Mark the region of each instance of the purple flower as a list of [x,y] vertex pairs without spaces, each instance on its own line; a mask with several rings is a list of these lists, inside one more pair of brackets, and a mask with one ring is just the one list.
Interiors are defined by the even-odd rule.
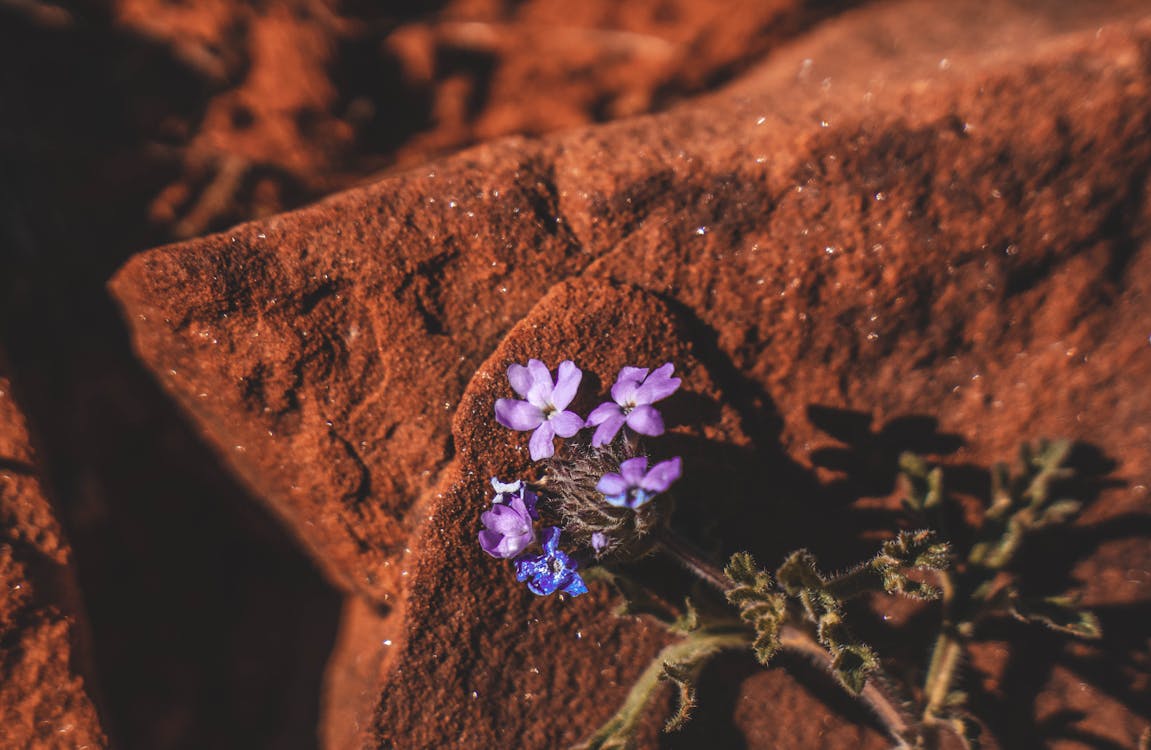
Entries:
[[621,463],[619,473],[606,473],[597,484],[597,490],[604,494],[606,502],[617,507],[637,508],[645,504],[656,495],[667,490],[682,474],[681,458],[677,457],[657,464],[648,470],[646,457],[642,456],[626,460]]
[[539,518],[536,509],[537,496],[520,481],[505,484],[493,477],[491,481],[497,493],[491,509],[482,514],[481,520],[485,528],[479,532],[479,542],[482,549],[491,556],[504,559],[515,557],[536,540],[532,521]]
[[595,552],[599,553],[609,545],[609,540],[606,534],[597,530],[591,536],[590,542],[591,546]]
[[588,589],[577,571],[577,563],[557,547],[561,530],[557,527],[549,527],[543,531],[542,543],[544,554],[537,556],[523,556],[514,561],[517,581],[527,581],[528,588],[534,593],[542,596],[549,595],[558,591],[574,596],[586,593]]
[[539,360],[531,359],[526,367],[516,364],[510,365],[507,372],[509,381],[517,394],[527,400],[498,399],[494,405],[497,423],[514,430],[521,431],[535,430],[529,442],[531,460],[538,460],[552,456],[554,452],[553,438],[557,435],[566,438],[576,434],[584,425],[583,419],[573,412],[565,410],[574,398],[583,374],[571,361],[560,362],[555,383],[546,365]]
[[626,366],[622,368],[611,390],[612,402],[606,402],[595,408],[588,417],[587,426],[598,426],[592,440],[592,446],[599,447],[610,443],[625,424],[637,433],[650,436],[659,436],[665,431],[661,415],[651,404],[669,396],[677,390],[681,383],[681,379],[671,377],[674,367],[673,363],[666,363],[649,374],[648,369]]

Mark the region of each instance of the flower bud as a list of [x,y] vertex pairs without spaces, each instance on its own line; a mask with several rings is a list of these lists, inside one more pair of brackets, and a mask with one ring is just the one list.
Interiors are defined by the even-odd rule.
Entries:
[[660,494],[636,507],[613,505],[597,486],[606,474],[621,472],[621,464],[640,455],[636,445],[621,441],[598,448],[577,441],[567,441],[557,455],[548,461],[544,478],[540,485],[544,497],[541,501],[540,510],[554,517],[568,539],[598,562],[615,562],[635,560],[649,553],[657,542],[656,533],[668,522],[673,504],[670,495]]

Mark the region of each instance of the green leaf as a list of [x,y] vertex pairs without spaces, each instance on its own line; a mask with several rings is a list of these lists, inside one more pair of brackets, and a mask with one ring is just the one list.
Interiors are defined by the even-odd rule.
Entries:
[[868,676],[879,668],[879,661],[874,651],[867,644],[856,643],[843,646],[835,651],[832,663],[832,668],[836,677],[846,689],[856,695],[860,694],[865,687]]
[[737,552],[731,556],[724,572],[727,577],[737,584],[754,585],[756,578],[757,568],[753,557],[748,552]]
[[899,463],[900,471],[907,486],[907,496],[902,499],[902,503],[907,509],[920,514],[933,510],[941,504],[944,497],[942,470],[938,467],[932,469],[923,457],[913,453],[906,452],[900,455]]
[[761,664],[766,665],[779,649],[779,633],[787,613],[786,599],[781,593],[774,591],[770,574],[756,568],[753,558],[749,554],[741,552],[732,556],[725,571],[735,586],[726,592],[727,599],[739,609],[741,619],[752,626],[756,634],[752,646],[757,659]]
[[795,596],[805,589],[822,589],[824,581],[817,571],[815,558],[809,551],[802,549],[794,552],[788,556],[777,572],[776,577],[784,591],[790,595]]
[[1051,629],[1088,639],[1098,639],[1103,635],[1099,619],[1090,611],[1077,608],[1077,599],[1067,596],[1054,596],[1041,599],[1024,599],[1016,597],[1011,603],[1011,612],[1017,619],[1041,624]]
[[757,635],[752,644],[752,648],[757,660],[762,666],[767,666],[781,647],[780,638],[781,623],[779,619],[775,620],[765,620],[757,626]]
[[1080,511],[1083,505],[1078,501],[1070,499],[1063,499],[1053,503],[1045,508],[1039,519],[1036,523],[1036,526],[1043,526],[1066,523],[1075,517]]
[[679,662],[677,663],[664,663],[661,679],[672,682],[677,687],[677,697],[675,713],[665,723],[664,732],[670,732],[676,731],[684,726],[690,718],[691,713],[696,704],[696,692],[695,683],[702,664],[690,662]]
[[700,616],[698,611],[690,597],[686,597],[684,601],[684,614],[677,618],[672,626],[672,629],[683,634],[688,634],[700,628]]
[[929,529],[922,529],[914,531],[900,531],[897,537],[882,544],[880,555],[876,558],[885,557],[895,561],[886,567],[899,566],[913,568],[944,570],[950,566],[951,561],[950,544],[943,542],[938,542],[935,532]]
[[708,634],[698,631],[683,640],[665,647],[639,676],[619,710],[584,742],[574,746],[572,750],[631,750],[635,745],[635,735],[646,707],[657,693],[663,681],[674,678],[664,676],[670,664],[673,674],[682,675],[682,664],[694,665],[692,669],[701,669],[706,660],[721,650],[746,647],[748,642],[745,633]]
[[979,750],[982,746],[982,726],[966,713],[961,713],[949,718],[949,722],[964,745],[965,750]]
[[968,694],[966,692],[959,690],[949,692],[944,702],[944,705],[950,708],[959,708],[966,705],[969,698]]
[[944,497],[943,482],[943,473],[941,467],[935,467],[927,476],[927,486],[928,490],[924,500],[923,507],[927,510],[931,510],[941,505]]

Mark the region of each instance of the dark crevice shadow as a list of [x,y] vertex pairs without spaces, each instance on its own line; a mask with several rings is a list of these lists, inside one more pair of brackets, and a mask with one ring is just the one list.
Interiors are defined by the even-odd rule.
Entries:
[[[812,510],[821,500],[819,482],[785,452],[779,438],[784,424],[770,396],[738,370],[718,344],[718,333],[680,302],[665,295],[656,295],[671,309],[684,329],[683,336],[694,343],[694,354],[704,364],[729,403],[740,416],[740,426],[749,439],[747,448],[669,434],[663,438],[670,455],[674,450],[699,462],[681,479],[684,495],[709,499],[705,508],[697,504],[681,504],[677,509],[677,522],[686,519],[683,528],[697,531],[695,541],[707,550],[715,550],[722,560],[737,550],[748,550],[767,565],[776,566],[792,548],[819,543],[826,529]],[[682,412],[673,399],[667,405],[669,420],[700,423],[699,413]],[[720,416],[719,404],[690,404],[714,421]],[[721,549],[718,534],[707,537],[700,530],[723,530]]]
[[820,405],[809,405],[806,414],[812,425],[844,445],[819,448],[811,453],[812,463],[821,468],[842,474],[842,478],[824,484],[823,491],[839,502],[848,504],[862,497],[883,497],[895,491],[899,475],[899,460],[904,451],[930,457],[940,457],[953,454],[963,447],[963,439],[958,435],[940,432],[938,419],[924,415],[910,415],[893,418],[876,430],[872,415],[859,411]]
[[675,733],[661,734],[659,746],[662,750],[692,750],[703,747],[722,748],[726,750],[746,750],[749,746],[741,729],[736,725],[733,708],[737,705],[744,681],[761,672],[762,668],[746,655],[732,652],[718,655],[702,671],[697,687],[697,705],[688,724]]
[[[1151,601],[1132,604],[1092,608],[1101,619],[1104,635],[1100,641],[1078,642],[1038,626],[1010,621],[998,621],[985,627],[980,639],[1007,642],[1009,649],[1008,662],[994,695],[970,689],[972,709],[1007,747],[1039,750],[1060,739],[1096,737],[1090,729],[1078,725],[1091,720],[1088,715],[1066,710],[1042,720],[1036,718],[1036,700],[1052,678],[1056,668],[1061,668],[1115,700],[1144,720],[1151,721],[1151,691],[1146,686],[1146,675],[1151,672],[1151,664],[1146,654],[1146,624],[1151,616]],[[1100,747],[1111,747],[1107,740],[1099,737]]]
[[35,476],[36,472],[35,467],[28,463],[22,460],[0,457],[0,472],[4,472],[24,476]]
[[[737,448],[669,434],[666,447],[699,461],[702,476],[682,478],[685,496],[715,499],[705,513],[684,504],[676,512],[701,538],[714,540],[708,551],[720,556],[740,548],[750,549],[766,567],[774,567],[781,552],[809,545],[827,570],[836,569],[835,561],[856,562],[874,553],[875,542],[862,536],[891,533],[914,522],[893,509],[854,507],[859,498],[887,497],[898,490],[898,458],[905,450],[943,460],[963,447],[960,437],[942,432],[934,416],[902,415],[879,426],[868,413],[813,405],[808,412],[813,424],[842,445],[818,449],[811,455],[818,469],[835,473],[826,483],[789,460],[779,442],[779,422],[769,398],[732,369],[703,322],[689,318],[692,338],[706,343],[696,351],[741,416],[755,448]],[[1151,719],[1151,697],[1135,678],[1151,673],[1151,659],[1141,656],[1151,618],[1151,602],[1092,607],[1103,623],[1104,639],[1073,647],[1070,637],[1009,619],[990,620],[978,634],[977,642],[1004,641],[1009,652],[1006,670],[993,691],[983,689],[983,678],[968,664],[956,684],[970,694],[972,712],[988,732],[1011,747],[1037,750],[1062,737],[1109,748],[1115,745],[1068,713],[1054,721],[1038,722],[1035,700],[1046,687],[1056,666],[1070,671],[1142,717]],[[1151,537],[1151,515],[1125,514],[1089,524],[1046,527],[1029,535],[1011,569],[1025,595],[1050,595],[1073,590],[1081,583],[1073,578],[1077,565],[1110,541]],[[920,686],[940,613],[936,603],[909,605],[915,610],[894,628],[862,601],[851,604],[849,617],[859,635],[874,646],[907,686]],[[1125,486],[1111,475],[1117,465],[1093,444],[1076,443],[1065,463],[1075,474],[1052,483],[1052,497],[1075,498],[1088,509],[1104,491]],[[965,496],[985,508],[990,501],[990,469],[965,463],[943,467],[949,494]],[[730,716],[709,718],[690,740],[668,740],[665,747],[689,747],[695,739],[733,731]],[[948,535],[961,552],[969,547],[975,530],[964,522],[958,502]],[[809,666],[809,689],[834,705],[836,685]],[[718,419],[718,403],[682,403],[695,414]],[[713,685],[723,695],[732,695],[733,685]],[[737,683],[754,672],[754,665],[744,674],[733,678]],[[840,555],[819,554],[833,546]],[[872,725],[868,718],[847,716]],[[788,507],[786,499],[803,499]],[[1015,456],[1003,457],[1010,466]]]
[[[44,447],[44,467],[70,538],[89,625],[105,724],[118,748],[315,748],[324,669],[337,637],[342,597],[326,582],[283,527],[234,481],[186,426],[180,414],[141,371],[130,371],[126,346],[111,362],[81,358],[86,372],[97,378],[113,378],[118,384],[98,394],[50,376],[24,385],[26,412]],[[33,355],[19,341],[12,347],[26,364]],[[70,418],[59,413],[60,400],[78,405]]]
[[[342,598],[322,577],[284,528],[227,473],[132,354],[121,317],[102,286],[108,275],[134,251],[167,239],[146,217],[149,200],[179,171],[169,151],[145,145],[163,141],[158,124],[170,118],[195,125],[216,85],[180,63],[164,45],[131,35],[95,14],[60,28],[39,27],[0,16],[0,129],[0,258],[7,262],[0,283],[0,348],[5,349],[38,450],[37,472],[49,490],[75,554],[73,558],[91,636],[102,725],[117,748],[146,750],[270,747],[305,750],[316,748],[323,670],[336,638]],[[23,473],[32,468],[8,461],[0,470]]]

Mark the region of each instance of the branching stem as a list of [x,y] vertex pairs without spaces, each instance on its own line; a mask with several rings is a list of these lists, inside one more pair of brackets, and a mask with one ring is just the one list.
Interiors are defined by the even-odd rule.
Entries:
[[957,631],[955,619],[956,591],[956,582],[949,572],[939,572],[943,617],[942,627],[933,648],[924,688],[925,694],[924,721],[929,723],[938,717],[951,690],[952,685],[962,654],[962,644]]
[[[906,714],[900,701],[890,693],[881,676],[877,679],[869,679],[858,697],[880,721],[892,739],[897,741],[896,748],[910,748],[907,739],[911,733]],[[709,561],[696,547],[670,529],[665,528],[659,536],[659,548],[690,572],[723,594],[734,586],[722,570]],[[807,629],[794,624],[785,624],[780,631],[780,648],[802,655],[828,673],[832,673],[832,656]]]

